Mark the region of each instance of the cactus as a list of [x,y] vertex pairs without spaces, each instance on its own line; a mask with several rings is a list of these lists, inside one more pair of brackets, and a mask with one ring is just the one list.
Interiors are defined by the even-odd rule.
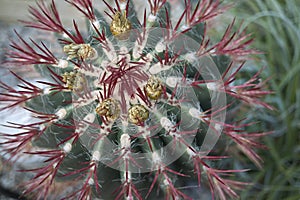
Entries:
[[[250,76],[239,74],[251,56],[259,52],[248,47],[253,40],[252,36],[239,29],[234,31],[235,19],[228,27],[219,41],[215,42],[209,36],[211,26],[209,22],[229,8],[218,1],[206,0],[193,1],[187,0],[183,2],[184,8],[178,19],[172,20],[172,3],[165,0],[149,0],[143,16],[138,16],[134,8],[134,1],[128,0],[102,1],[106,8],[104,16],[95,9],[93,0],[64,0],[85,16],[88,32],[84,33],[79,25],[73,20],[73,28],[66,28],[62,22],[54,0],[49,5],[42,1],[37,1],[37,6],[28,8],[32,16],[32,21],[22,21],[26,26],[52,33],[57,37],[61,47],[60,52],[54,53],[46,42],[37,43],[33,38],[29,41],[16,32],[18,40],[11,43],[11,48],[7,53],[8,63],[24,67],[32,64],[44,79],[35,84],[12,72],[20,81],[18,89],[1,82],[1,87],[8,92],[0,94],[0,100],[4,103],[1,110],[19,107],[32,114],[32,122],[25,124],[14,122],[8,122],[7,127],[18,130],[17,134],[1,133],[3,151],[8,154],[11,161],[16,161],[18,156],[23,153],[42,157],[43,161],[39,167],[23,170],[33,174],[32,179],[25,183],[23,195],[39,199],[98,199],[155,199],[159,198],[172,199],[200,199],[201,196],[192,195],[190,185],[195,185],[194,190],[210,188],[212,199],[238,198],[238,192],[250,183],[234,180],[226,176],[243,172],[247,170],[218,168],[218,165],[232,155],[226,151],[228,145],[245,154],[256,166],[261,167],[261,159],[254,149],[266,147],[257,140],[269,132],[250,132],[253,122],[240,118],[239,110],[248,111],[252,109],[273,109],[262,98],[272,92],[264,89],[266,82],[260,80],[260,71]],[[55,197],[51,194],[59,182],[71,184],[73,189]],[[226,120],[226,110],[230,117]]]

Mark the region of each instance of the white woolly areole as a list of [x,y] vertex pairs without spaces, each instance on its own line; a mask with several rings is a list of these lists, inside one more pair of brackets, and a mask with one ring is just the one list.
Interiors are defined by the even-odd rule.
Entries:
[[150,63],[153,59],[153,55],[150,53],[149,52],[146,56],[147,59]]
[[164,179],[163,184],[166,186],[170,185],[169,184],[168,180],[166,179]]
[[105,68],[109,65],[109,61],[105,60],[103,60],[100,65],[101,65],[101,67]]
[[88,114],[84,117],[84,121],[86,121],[90,123],[91,123],[95,120],[95,116],[96,117],[94,113],[90,113]]
[[90,179],[89,177],[88,184],[90,185],[94,185],[94,181],[92,177]]
[[125,46],[121,46],[119,52],[121,54],[128,54],[129,52],[128,48]]
[[188,29],[189,28],[191,28],[189,26],[185,24],[186,25],[182,25],[180,29],[182,31],[184,31]]
[[106,40],[108,48],[109,48],[109,51],[107,51],[104,47],[103,50],[104,52],[110,61],[112,61],[116,59],[117,59],[117,55],[113,45],[109,40]]
[[218,84],[214,82],[210,82],[206,84],[208,89],[212,91],[217,91],[218,89]]
[[[53,163],[52,167],[53,165],[53,168],[57,168],[58,164],[58,162],[54,162],[56,163]],[[50,178],[54,177],[53,176],[52,173],[49,177]]]
[[41,58],[41,59],[38,60],[41,62],[46,62],[46,60]]
[[132,179],[132,175],[130,171],[124,171],[124,177],[128,176],[126,177],[128,177],[127,181],[130,181]]
[[160,72],[161,70],[162,72],[162,68],[161,63],[157,63],[153,65],[152,65],[149,70],[150,73],[152,74],[156,74]]
[[172,77],[167,77],[166,82],[167,85],[173,88],[175,88],[178,83],[181,83],[179,82],[183,79],[182,78],[174,76],[170,76]]
[[[149,53],[146,55],[147,56],[143,58],[146,59],[145,66],[145,68],[149,69],[151,65],[151,63],[153,60],[153,55],[150,53]],[[145,61],[141,59],[140,61],[143,62]]]
[[47,94],[45,95],[50,94],[51,90],[51,87],[47,87],[43,89],[43,94]]
[[63,38],[69,39],[69,36],[64,32],[62,35]]
[[46,128],[45,124],[41,124],[40,126],[39,124],[39,130],[44,130]]
[[186,151],[188,155],[192,157],[196,155],[194,151],[193,151],[189,148],[187,148],[187,151]]
[[69,153],[72,149],[72,144],[70,143],[66,143],[63,147],[63,149],[65,153]]
[[95,20],[91,23],[96,27],[94,28],[100,29],[100,24],[99,20]]
[[172,122],[166,117],[162,117],[160,120],[161,125],[165,130],[170,131],[173,127],[174,126]]
[[166,46],[164,42],[163,41],[162,39],[160,42],[159,41],[155,47],[155,50],[159,53],[163,52],[166,48]]
[[189,109],[189,113],[192,117],[197,118],[199,119],[203,114],[201,111],[193,107],[194,108],[191,108]]
[[68,111],[64,108],[62,108],[58,110],[55,114],[58,118],[58,119],[62,119],[66,116],[67,112]]
[[132,54],[134,59],[139,59],[137,58],[141,57],[142,52],[145,45],[147,41],[146,39],[145,39],[142,44],[140,44],[137,42],[136,41],[133,49],[133,53]]
[[93,56],[89,58],[92,60],[96,59],[97,57],[98,59],[98,53],[96,49],[94,48],[92,48],[93,54]]
[[189,62],[194,62],[197,58],[195,52],[191,52],[186,54],[185,53],[184,58]]
[[173,131],[170,131],[169,135],[175,138],[175,139],[179,139],[183,136],[177,133],[175,127]]
[[122,134],[120,141],[121,143],[121,148],[125,148],[126,149],[130,148],[131,144],[130,136],[127,134]]
[[214,125],[214,127],[217,131],[221,131],[223,128],[223,126],[222,125],[217,123],[217,124]]
[[61,68],[65,68],[68,67],[68,61],[63,59],[60,59],[58,62],[57,67]]
[[102,74],[103,70],[99,68],[97,68],[93,66],[93,69],[91,70],[83,68],[78,68],[77,71],[87,76],[95,77],[99,77],[99,74]]
[[121,10],[125,10],[126,8],[126,3],[125,2],[121,2],[120,4],[120,8]]
[[216,49],[215,48],[209,51],[209,53],[213,55],[211,56],[213,56],[217,55],[214,53],[216,53]]
[[[149,72],[152,74],[157,74],[161,72],[162,71],[170,69],[172,66],[173,65],[163,65],[159,62],[160,63],[157,63],[150,67]],[[163,61],[164,63],[164,60]]]
[[153,164],[157,164],[161,163],[161,158],[158,154],[157,152],[153,152],[152,154],[152,158]]
[[94,151],[92,155],[92,160],[95,161],[99,161],[100,159],[100,152],[98,151]]
[[151,13],[148,17],[148,21],[151,22],[155,22],[155,21],[157,17],[158,16],[156,16],[152,14]]
[[134,56],[132,57],[136,59],[140,57],[141,57],[142,52],[143,54],[143,49],[144,49],[147,43],[149,34],[149,30],[147,30],[149,29],[145,30],[144,37],[143,41],[140,44],[139,41],[137,41],[135,42],[132,55]]
[[237,92],[237,88],[233,87],[235,86],[234,82],[232,82],[229,84],[229,88],[232,88],[229,90],[235,93]]
[[[90,113],[86,115],[82,121],[86,122],[91,123],[95,120],[95,116],[96,117],[94,113]],[[81,133],[81,134],[86,131],[89,126],[85,123],[84,125],[77,128],[76,127],[76,132]]]
[[141,135],[144,139],[148,139],[149,137],[150,135],[151,137],[151,132],[149,131],[144,131],[142,135]]

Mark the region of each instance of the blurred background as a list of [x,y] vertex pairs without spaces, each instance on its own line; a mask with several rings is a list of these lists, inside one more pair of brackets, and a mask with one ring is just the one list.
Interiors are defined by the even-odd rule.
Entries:
[[[27,8],[27,7],[31,5],[35,5],[36,0],[0,0],[0,19],[2,22],[13,23],[17,23],[18,20],[23,19],[21,20],[28,19],[29,19],[29,14]],[[70,20],[66,20],[72,18],[77,13],[75,9],[68,4],[66,3],[62,0],[59,1],[56,1],[56,4],[59,11],[65,14],[62,17],[65,23],[70,23]],[[97,7],[98,9],[101,7],[99,3]],[[52,2],[48,0],[47,0],[44,2]]]
[[264,52],[256,63],[260,67],[266,66],[263,74],[265,79],[270,78],[269,85],[274,94],[267,99],[277,110],[270,113],[257,113],[256,117],[260,119],[262,128],[275,131],[272,135],[264,139],[265,144],[269,147],[269,150],[259,152],[265,162],[262,170],[255,172],[249,174],[256,183],[252,189],[242,194],[242,199],[275,199],[296,200],[300,199],[300,11],[300,1],[296,0],[253,0],[249,1],[239,1],[231,12],[239,19],[244,20],[244,26],[248,26],[248,32],[252,32],[256,39],[252,46]]
[[[266,151],[261,150],[260,154],[264,160],[264,164],[262,169],[253,170],[243,175],[246,181],[252,181],[255,183],[240,194],[242,199],[279,200],[300,200],[300,1],[296,0],[241,0],[237,1],[225,0],[225,3],[233,3],[233,6],[229,13],[214,20],[215,26],[215,37],[221,37],[222,32],[235,16],[238,22],[243,22],[242,26],[247,27],[247,32],[253,33],[253,35],[256,39],[252,47],[265,53],[250,61],[251,67],[255,66],[259,69],[265,67],[262,76],[263,79],[269,79],[269,89],[273,90],[274,94],[265,99],[277,109],[274,111],[257,111],[247,116],[259,119],[258,128],[267,131],[275,131],[272,135],[265,137],[263,142],[270,148]],[[38,32],[23,28],[17,20],[20,19],[28,19],[28,14],[27,9],[28,5],[34,5],[35,0],[0,0],[0,61],[4,61],[4,53],[9,44],[9,39],[15,37],[13,30],[16,29],[20,34],[29,36],[33,38],[50,37],[47,35],[42,35]],[[13,166],[3,163],[4,161],[1,157],[0,162],[0,194],[0,199],[17,199],[19,194],[15,186],[19,183],[29,178],[20,173],[16,176],[15,170],[22,168],[22,165],[18,166]],[[63,20],[67,25],[71,23],[71,19],[76,18],[79,24],[84,22],[82,17],[75,14],[77,12],[62,0],[57,1],[58,10],[63,14]],[[9,82],[13,85],[17,85],[17,81],[9,75],[8,70],[1,64],[0,69],[1,81]],[[248,166],[247,160],[238,159],[231,164],[236,168],[244,168]],[[14,68],[29,77],[35,77],[34,73],[25,72],[20,69]],[[3,123],[8,114],[0,113],[0,122]],[[104,8],[100,0],[96,7],[100,10]],[[138,8],[144,4],[144,0],[138,0]],[[249,72],[258,69],[248,68]]]

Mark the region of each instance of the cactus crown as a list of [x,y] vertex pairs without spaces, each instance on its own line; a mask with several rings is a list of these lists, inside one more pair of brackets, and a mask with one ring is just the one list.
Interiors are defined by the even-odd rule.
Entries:
[[[61,55],[54,55],[45,43],[28,42],[17,33],[19,41],[12,41],[12,49],[8,53],[8,63],[22,65],[33,65],[48,81],[38,81],[44,87],[39,87],[32,83],[13,73],[22,83],[17,90],[1,82],[2,87],[8,92],[1,94],[1,100],[7,103],[2,110],[20,105],[35,118],[34,122],[26,124],[10,123],[10,128],[21,130],[18,134],[3,134],[3,149],[13,158],[23,152],[44,157],[44,163],[39,168],[31,169],[35,176],[26,184],[24,194],[36,193],[37,200],[47,198],[54,186],[54,182],[69,181],[73,184],[75,189],[71,193],[65,194],[65,198],[92,199],[101,198],[136,199],[164,197],[168,199],[189,199],[189,189],[183,189],[186,183],[205,183],[209,186],[213,196],[238,198],[237,193],[232,189],[241,189],[246,183],[224,178],[226,174],[244,171],[220,169],[215,168],[214,163],[226,158],[223,151],[218,155],[209,153],[221,135],[236,143],[236,147],[251,159],[257,166],[261,166],[261,160],[252,148],[264,148],[255,139],[267,133],[244,132],[251,123],[240,121],[225,121],[226,110],[235,108],[258,107],[273,108],[259,99],[271,92],[263,89],[264,83],[259,81],[259,72],[247,80],[237,79],[237,75],[250,55],[258,52],[248,48],[253,38],[240,30],[233,32],[234,21],[228,27],[220,41],[213,44],[208,35],[208,22],[228,8],[217,1],[205,0],[194,1],[188,0],[182,2],[183,10],[176,21],[171,20],[173,2],[164,0],[148,0],[148,8],[142,17],[137,16],[132,1],[115,0],[114,4],[103,1],[107,8],[104,16],[94,8],[92,0],[66,0],[87,18],[88,33],[84,34],[74,20],[72,31],[64,27],[54,1],[48,5],[43,1],[37,1],[37,7],[29,7],[34,21],[23,21],[27,26],[55,33],[61,45]],[[220,145],[214,152],[220,152]]]

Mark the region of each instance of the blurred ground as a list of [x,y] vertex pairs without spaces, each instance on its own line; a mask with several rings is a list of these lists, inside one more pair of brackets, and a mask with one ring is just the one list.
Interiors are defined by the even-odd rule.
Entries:
[[[28,178],[26,174],[22,173],[19,173],[16,171],[21,169],[19,164],[13,165],[8,164],[5,159],[4,160],[1,153],[0,160],[0,200],[6,200],[19,199],[20,193],[16,187],[18,185]],[[13,86],[18,85],[18,80],[10,74],[9,70],[15,70],[19,73],[24,74],[24,69],[16,68],[12,66],[10,68],[4,67],[3,61],[5,60],[5,55],[6,50],[9,46],[9,40],[15,37],[13,31],[14,29],[23,34],[34,35],[34,32],[20,27],[20,26],[13,24],[9,24],[6,22],[0,21],[0,80],[3,82],[8,83]],[[6,112],[0,112],[0,125],[6,122],[8,117],[12,113]],[[0,127],[0,132],[3,132],[3,128]],[[31,73],[27,73],[29,74],[34,75]],[[2,92],[1,87],[0,92]],[[16,116],[20,117],[19,115]]]

